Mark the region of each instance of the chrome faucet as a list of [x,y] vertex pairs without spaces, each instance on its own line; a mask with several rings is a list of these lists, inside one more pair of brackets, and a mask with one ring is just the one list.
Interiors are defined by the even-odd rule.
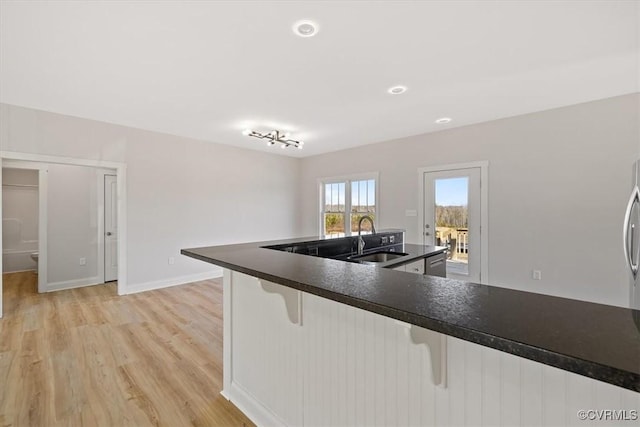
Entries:
[[364,239],[362,238],[361,233],[362,222],[366,219],[370,222],[371,226],[372,234],[376,233],[374,224],[373,220],[370,216],[366,215],[361,217],[358,223],[358,255],[362,255],[365,245]]

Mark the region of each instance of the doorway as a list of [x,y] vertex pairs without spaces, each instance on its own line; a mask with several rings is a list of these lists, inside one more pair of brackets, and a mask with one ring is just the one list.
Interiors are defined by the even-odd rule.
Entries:
[[[483,162],[475,164],[453,165],[420,169],[421,212],[420,219],[421,240],[426,245],[443,246],[447,247],[447,277],[473,282],[482,283],[487,280],[486,263],[486,235],[487,230],[486,187],[487,163]],[[485,176],[483,189],[483,175]]]
[[3,167],[2,172],[2,216],[3,228],[2,239],[3,257],[2,274],[25,272],[31,272],[36,276],[38,263],[38,210],[39,200],[38,171],[34,170]]
[[[67,165],[84,166],[92,168],[108,169],[115,172],[117,178],[115,186],[117,187],[116,204],[115,210],[117,213],[115,221],[117,225],[118,237],[115,243],[117,262],[117,290],[119,296],[127,293],[126,272],[126,164],[108,161],[81,159],[36,154],[0,151],[0,162],[4,165],[17,161],[37,163],[45,165]],[[40,181],[40,194],[46,194],[47,174],[41,172],[40,177],[45,181]],[[46,269],[47,263],[43,257],[46,251],[40,253],[39,270]],[[3,315],[2,298],[2,279],[0,275],[0,319]],[[43,230],[41,219],[39,233],[43,238],[39,238],[39,245],[43,245],[47,236],[42,236]],[[39,275],[39,282],[49,274]],[[41,204],[40,209],[46,208],[46,197],[45,204]],[[47,217],[43,215],[40,210],[40,219]],[[2,232],[2,226],[0,222],[0,235]],[[102,241],[102,234],[97,238]],[[39,289],[40,293],[46,290]],[[79,265],[84,265],[81,260]],[[0,177],[0,185],[3,181]],[[98,246],[104,248],[103,244]],[[0,241],[0,250],[2,245]],[[0,260],[0,269],[2,264]]]
[[[48,277],[47,268],[47,211],[48,171],[46,165],[38,162],[28,162],[16,160],[1,160],[3,174],[2,187],[2,203],[0,207],[2,214],[2,243],[3,261],[1,270],[4,272],[15,271],[15,265],[16,257],[22,257],[20,265],[35,269],[37,276],[37,289],[39,293],[45,292]],[[29,220],[22,213],[22,218],[15,218],[15,211],[19,206],[7,206],[17,201],[23,208],[30,203],[35,205],[35,212],[31,213],[36,224],[28,225]],[[21,253],[6,254],[14,248],[11,234],[14,234],[13,239],[18,245]],[[22,193],[19,201],[11,196],[16,192]],[[4,266],[10,255],[13,259],[9,266]],[[24,177],[28,175],[33,177],[23,182],[20,174]],[[8,171],[15,171],[13,173],[4,174]],[[17,231],[20,236],[14,236]],[[9,208],[9,212],[4,211]],[[9,230],[4,229],[8,226]]]

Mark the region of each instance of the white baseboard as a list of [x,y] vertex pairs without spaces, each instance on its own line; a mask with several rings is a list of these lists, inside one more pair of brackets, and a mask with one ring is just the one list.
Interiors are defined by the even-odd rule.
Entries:
[[220,394],[235,405],[238,409],[254,423],[258,426],[269,426],[274,427],[279,426],[283,427],[287,425],[268,409],[261,404],[247,392],[238,384],[234,382],[231,382],[231,386],[229,390],[223,390]]
[[96,285],[101,284],[99,279],[96,275],[95,277],[84,278],[58,282],[50,283],[46,284],[46,292],[50,292],[55,291],[64,290],[82,287]]
[[199,281],[222,277],[224,271],[219,267],[207,272],[165,279],[129,285],[125,291],[124,289],[124,294],[130,294],[165,288],[189,283]]
[[37,270],[33,269],[28,269],[26,270],[8,271],[3,271],[2,274],[23,273],[28,272],[30,272],[37,273]]

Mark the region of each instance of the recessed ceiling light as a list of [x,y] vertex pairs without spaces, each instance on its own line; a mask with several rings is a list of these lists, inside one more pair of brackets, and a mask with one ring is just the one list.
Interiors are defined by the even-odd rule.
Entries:
[[393,94],[401,94],[407,91],[407,88],[408,87],[399,85],[400,86],[395,86],[388,89],[388,93]]
[[296,22],[293,26],[293,30],[295,34],[301,37],[311,37],[317,34],[318,30],[318,25],[312,21],[306,20]]
[[443,117],[436,120],[435,121],[436,124],[447,124],[451,122],[452,120],[451,118],[447,117]]

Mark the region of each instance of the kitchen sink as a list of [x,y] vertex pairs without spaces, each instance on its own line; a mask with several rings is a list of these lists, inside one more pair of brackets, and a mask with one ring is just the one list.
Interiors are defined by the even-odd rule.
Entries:
[[399,252],[381,251],[377,252],[368,254],[351,256],[347,259],[351,261],[356,261],[362,263],[379,263],[386,262],[392,260],[409,255],[410,254]]

